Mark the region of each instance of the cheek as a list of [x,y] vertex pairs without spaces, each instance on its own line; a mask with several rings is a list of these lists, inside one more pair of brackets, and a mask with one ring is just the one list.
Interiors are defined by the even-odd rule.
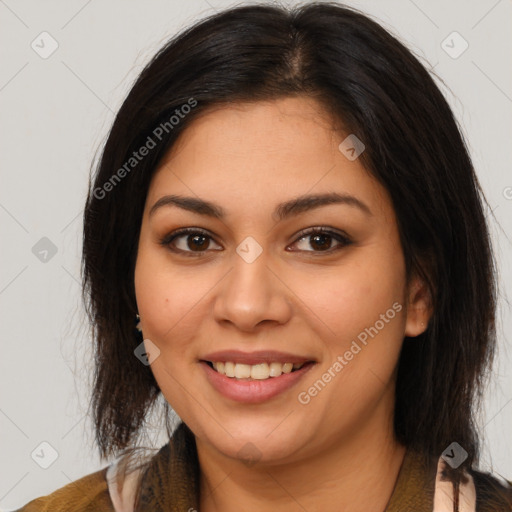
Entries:
[[[308,309],[314,313],[322,326],[324,338],[333,340],[333,344],[342,347],[346,342],[350,341],[366,328],[373,326],[380,316],[390,310],[388,317],[400,318],[404,315],[392,308],[394,303],[402,305],[405,298],[404,277],[405,270],[400,255],[396,255],[394,249],[380,246],[373,251],[359,252],[357,260],[349,261],[335,269],[330,269],[322,274],[316,274],[309,277],[303,276],[294,280],[298,284],[295,290]],[[396,324],[393,327],[402,322],[393,321],[386,325]],[[397,326],[396,332],[400,332],[401,327]]]
[[[159,345],[162,351],[170,351],[179,352],[187,345],[186,340],[191,339],[204,318],[205,312],[202,308],[209,291],[215,286],[215,275],[211,272],[202,272],[200,280],[194,267],[173,267],[169,262],[165,252],[141,247],[138,256],[135,271],[135,287],[138,310],[141,317],[144,336],[153,340]],[[183,343],[176,343],[178,334]]]
[[[325,351],[321,368],[314,378],[307,379],[302,389],[302,400],[311,397],[312,411],[319,415],[326,414],[332,424],[347,425],[357,422],[362,416],[371,414],[389,386],[397,364],[403,340],[405,324],[404,291],[404,272],[400,257],[392,264],[394,256],[389,253],[388,257],[381,251],[375,251],[381,257],[359,258],[358,263],[339,268],[326,279],[304,281],[299,293],[306,306],[312,310],[320,321],[315,322],[319,327],[318,337],[323,340]],[[317,380],[325,378],[329,382],[324,388]]]
[[169,306],[170,291],[165,274],[162,272],[157,260],[148,250],[141,248],[138,255],[135,270],[135,291],[138,309],[141,318],[145,336],[147,337],[150,333],[154,335],[159,331],[161,322],[156,320],[166,318],[166,311]]

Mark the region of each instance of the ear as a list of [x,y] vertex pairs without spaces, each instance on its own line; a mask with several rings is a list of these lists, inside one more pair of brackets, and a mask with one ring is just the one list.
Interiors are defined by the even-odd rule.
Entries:
[[426,331],[430,319],[432,315],[432,299],[427,285],[424,280],[416,274],[411,280],[408,287],[408,295],[405,331],[405,336],[410,337],[415,337]]

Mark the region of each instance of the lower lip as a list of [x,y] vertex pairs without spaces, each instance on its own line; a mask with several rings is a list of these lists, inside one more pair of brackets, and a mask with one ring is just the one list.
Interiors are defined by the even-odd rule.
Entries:
[[296,384],[315,364],[311,362],[307,363],[301,368],[297,370],[277,377],[273,377],[263,380],[240,380],[228,377],[219,373],[212,368],[205,362],[201,360],[201,364],[211,385],[221,394],[226,397],[235,401],[245,403],[260,403],[268,400],[287,390]]

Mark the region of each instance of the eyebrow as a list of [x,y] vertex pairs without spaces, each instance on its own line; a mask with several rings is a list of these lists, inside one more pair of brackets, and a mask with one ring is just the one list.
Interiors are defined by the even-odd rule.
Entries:
[[[333,193],[304,195],[279,204],[275,209],[272,217],[280,221],[301,213],[327,205],[334,204],[341,204],[356,208],[369,216],[374,215],[366,204],[354,196],[347,194]],[[166,195],[157,200],[148,213],[150,217],[159,209],[165,206],[175,206],[202,215],[224,220],[226,213],[224,209],[218,205],[199,198],[174,195]]]

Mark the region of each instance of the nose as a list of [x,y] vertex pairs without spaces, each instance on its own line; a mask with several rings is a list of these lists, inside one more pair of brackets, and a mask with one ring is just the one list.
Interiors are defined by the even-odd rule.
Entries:
[[214,317],[217,322],[231,325],[245,332],[252,332],[267,324],[283,325],[291,319],[292,309],[291,292],[280,273],[278,265],[272,265],[264,251],[253,261],[247,260],[238,254],[233,255],[233,268],[218,286],[214,306]]

